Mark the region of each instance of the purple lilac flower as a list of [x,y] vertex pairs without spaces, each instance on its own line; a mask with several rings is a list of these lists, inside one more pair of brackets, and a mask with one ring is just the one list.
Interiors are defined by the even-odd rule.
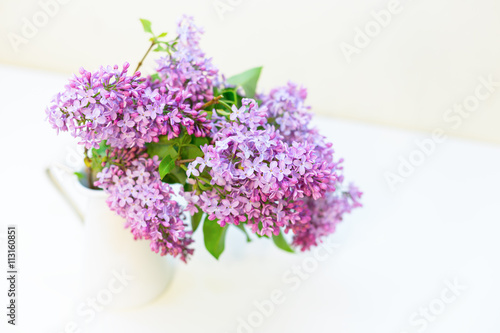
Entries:
[[293,244],[304,250],[317,243],[323,237],[335,230],[335,225],[342,219],[342,215],[361,205],[359,201],[362,194],[353,185],[348,192],[341,192],[343,178],[341,160],[335,161],[332,146],[316,129],[310,127],[311,115],[305,101],[307,94],[305,89],[290,83],[286,86],[272,90],[270,94],[260,96],[264,102],[260,108],[254,100],[244,99],[240,108],[233,106],[229,119],[217,116],[214,111],[212,134],[214,145],[202,147],[205,159],[200,158],[189,164],[189,176],[196,179],[203,170],[201,166],[209,168],[213,189],[198,196],[191,193],[187,201],[194,207],[199,207],[209,215],[209,219],[217,219],[220,225],[237,224],[246,221],[253,231],[262,235],[277,235],[281,228],[294,234]]
[[[305,143],[298,143],[294,146],[286,143],[283,137],[273,126],[265,124],[266,109],[258,107],[255,101],[247,99],[243,102],[244,112],[240,109],[235,110],[238,114],[234,121],[222,121],[216,124],[219,130],[214,137],[215,145],[205,145],[202,150],[205,156],[190,163],[187,174],[195,178],[200,175],[204,167],[210,168],[212,190],[204,192],[204,196],[197,196],[190,194],[188,200],[196,200],[197,205],[204,211],[208,213],[211,220],[217,219],[220,225],[233,224],[237,225],[245,220],[253,231],[263,235],[279,234],[280,229],[299,220],[304,204],[300,199],[308,196],[316,199],[324,196],[327,191],[334,191],[337,178],[333,165],[318,159],[313,145]],[[248,152],[258,153],[258,158],[254,156]]]
[[302,251],[306,251],[312,246],[317,246],[322,237],[326,236],[334,232],[337,224],[341,221],[344,213],[350,213],[355,207],[361,207],[360,199],[362,194],[357,187],[351,184],[346,191],[331,192],[323,198],[316,200],[312,200],[309,198],[304,199],[307,208],[303,210],[301,214],[306,219],[298,223],[289,226],[286,231],[292,231],[294,235],[292,244],[301,248]]
[[150,246],[152,250],[163,255],[169,254],[175,257],[179,256],[184,262],[194,251],[188,247],[192,242],[190,231],[186,231],[186,225],[183,220],[181,206],[171,197],[175,194],[168,184],[161,181],[157,170],[160,162],[157,156],[148,159],[143,150],[121,150],[117,149],[110,155],[115,162],[119,161],[122,166],[112,165],[97,175],[98,179],[94,184],[105,190],[109,195],[107,202],[111,209],[126,219],[126,227],[130,228],[135,239],[145,239],[150,240]]
[[57,131],[69,131],[73,136],[81,139],[80,143],[84,144],[86,148],[98,148],[101,141],[106,140],[108,145],[119,148],[144,147],[147,142],[158,142],[158,135],[168,135],[168,139],[179,136],[182,126],[186,127],[187,133],[205,137],[211,130],[211,126],[206,118],[206,113],[192,110],[190,105],[186,100],[191,96],[186,90],[178,89],[167,90],[164,86],[158,89],[152,89],[151,84],[140,77],[140,72],[135,73],[132,77],[126,76],[129,65],[125,64],[121,72],[117,66],[103,68],[93,74],[81,68],[79,77],[75,76],[66,87],[65,91],[56,96],[46,111],[48,120]]
[[308,128],[308,126],[312,118],[312,114],[309,112],[310,107],[305,105],[305,100],[307,96],[307,90],[291,82],[290,82],[285,86],[276,88],[271,90],[269,94],[258,96],[263,100],[262,105],[267,108],[269,117],[274,119],[280,131],[285,137],[289,137],[293,141],[298,141],[293,138],[296,131],[303,131]]
[[202,33],[202,29],[196,26],[191,17],[184,16],[178,23],[177,34],[178,32],[178,42],[176,45],[176,51],[159,59],[157,71],[161,78],[161,85],[170,90],[177,90],[185,92],[182,99],[186,101],[191,107],[182,108],[178,115],[182,120],[182,124],[187,128],[188,132],[193,133],[197,136],[205,136],[210,132],[211,126],[206,118],[206,113],[201,110],[203,104],[213,98],[213,88],[220,85],[219,71],[212,63],[211,58],[207,58],[205,54],[200,48],[199,41]]
[[330,165],[337,175],[335,190],[326,192],[323,197],[303,197],[304,208],[301,214],[300,223],[287,226],[286,232],[291,230],[293,234],[293,244],[300,247],[304,251],[315,245],[323,237],[335,231],[336,224],[341,221],[344,213],[348,213],[353,209],[361,206],[360,200],[362,193],[354,185],[350,185],[347,191],[341,191],[344,178],[342,174],[342,159],[335,161],[331,142],[327,142],[325,137],[319,134],[317,129],[310,127],[312,116],[309,112],[310,107],[304,104],[307,93],[306,89],[290,82],[285,86],[274,89],[267,95],[258,96],[263,100],[263,104],[268,110],[269,117],[284,137],[286,142],[293,146],[294,163],[300,174],[305,174],[313,165],[305,158],[302,144],[307,143],[313,146],[314,152],[319,161],[324,161]]
[[[143,147],[145,142],[155,141],[158,134],[158,128],[151,126],[157,114],[162,114],[164,105],[161,99],[154,98],[152,93],[138,72],[131,76],[127,76],[129,64],[125,63],[122,70],[115,66],[102,67],[97,71],[93,73],[81,68],[79,77],[75,75],[65,87],[65,91],[56,95],[51,104],[46,110],[48,120],[57,131],[68,131],[75,137],[79,138],[86,148],[98,148],[101,141],[106,140],[109,146],[121,148]],[[149,113],[144,113],[143,107],[148,109]]]

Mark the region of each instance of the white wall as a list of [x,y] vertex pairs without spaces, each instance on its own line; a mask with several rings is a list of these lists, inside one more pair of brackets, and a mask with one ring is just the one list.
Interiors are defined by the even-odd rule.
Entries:
[[[148,46],[147,36],[143,33],[138,18],[149,18],[155,31],[173,31],[176,19],[183,13],[192,14],[206,30],[204,48],[222,70],[230,75],[254,66],[265,65],[260,88],[266,89],[291,79],[309,87],[310,100],[315,112],[324,114],[429,131],[438,128],[459,136],[500,143],[500,85],[490,94],[481,85],[480,77],[500,80],[500,2],[495,0],[400,0],[368,1],[364,0],[303,1],[225,0],[187,0],[181,1],[159,0],[134,1],[60,0],[59,8],[51,8],[53,16],[43,23],[42,6],[38,0],[0,0],[0,62],[68,73],[76,72],[81,65],[91,70],[103,64],[137,63]],[[360,46],[349,63],[340,48],[343,42],[355,46],[356,28],[364,29],[368,25],[377,30],[371,11],[379,11],[389,7],[395,12],[390,21],[366,47]],[[474,109],[475,93],[482,99],[474,112],[449,113],[446,121],[444,117],[448,109],[457,103],[468,102]],[[43,25],[31,36],[22,31],[26,21],[38,20]],[[9,39],[15,35],[27,39],[16,48]],[[215,6],[225,4],[232,10],[219,15]],[[41,0],[41,3],[52,3],[56,0]]]

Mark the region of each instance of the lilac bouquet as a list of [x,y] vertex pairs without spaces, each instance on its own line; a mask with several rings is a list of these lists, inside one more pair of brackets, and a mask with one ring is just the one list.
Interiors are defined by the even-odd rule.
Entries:
[[[256,68],[226,79],[205,55],[199,45],[202,30],[194,24],[192,18],[184,17],[179,21],[175,40],[165,40],[167,33],[153,34],[150,21],[141,20],[144,30],[152,35],[150,47],[134,72],[129,76],[129,65],[101,68],[93,73],[83,69],[69,81],[64,91],[56,95],[46,111],[48,120],[56,131],[69,131],[85,147],[88,187],[106,191],[109,195],[107,202],[110,208],[124,218],[135,239],[148,239],[152,250],[163,255],[169,254],[186,261],[192,253],[192,235],[201,224],[206,248],[217,259],[223,251],[226,231],[231,225],[238,228],[251,240],[249,233],[272,239],[279,248],[292,252],[294,247],[304,251],[318,244],[323,237],[333,232],[345,213],[359,206],[362,193],[353,185],[345,186],[340,159],[336,159],[331,144],[310,125],[312,116],[305,102],[307,93],[304,88],[292,83],[276,88],[265,94],[256,94],[256,86],[262,68]],[[166,53],[158,61],[157,72],[145,78],[138,70],[150,50]],[[173,196],[180,195],[186,199],[188,205],[182,208]],[[190,225],[186,222],[185,211],[192,215]],[[283,234],[291,234],[291,245]]]

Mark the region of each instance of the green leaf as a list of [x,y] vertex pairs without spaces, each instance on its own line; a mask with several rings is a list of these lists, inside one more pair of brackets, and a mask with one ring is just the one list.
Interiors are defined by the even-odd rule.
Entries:
[[99,155],[104,155],[106,150],[110,147],[107,146],[107,144],[106,140],[100,142],[99,147],[98,149],[93,149],[93,151],[97,153]]
[[203,184],[203,183],[199,181],[198,183],[197,183],[201,190],[202,189],[204,191],[208,191],[212,189],[212,186],[208,184]]
[[186,183],[183,185],[184,191],[185,192],[192,192],[193,190],[193,185],[189,184],[190,183]]
[[159,52],[166,51],[167,49],[162,47],[161,45],[156,45],[158,46],[154,49],[152,50],[155,52]]
[[192,139],[191,135],[190,135],[186,133],[185,133],[183,137],[182,138],[181,145],[184,146],[190,144],[190,143]]
[[192,230],[194,233],[197,229],[199,225],[206,216],[206,214],[204,217],[204,213],[198,206],[199,211],[192,216],[191,219]]
[[181,183],[177,177],[171,173],[169,173],[162,178],[162,182],[164,182],[170,184],[177,184]]
[[220,88],[214,87],[213,90],[213,96],[219,96],[221,94],[221,90],[218,89]]
[[79,172],[74,172],[74,173],[80,180],[85,178],[85,175],[83,173]]
[[[221,111],[225,112],[229,115],[231,112],[233,103],[229,101],[229,103],[225,100],[224,99],[220,99],[215,105],[218,106],[215,108],[218,113],[221,114],[220,110]],[[224,108],[227,110],[226,112],[224,109]]]
[[280,232],[281,233],[277,236],[273,235],[272,238],[276,246],[285,251],[293,253],[294,251],[285,239],[282,233]]
[[161,38],[166,36],[168,34],[165,32],[160,34],[156,37],[158,38]]
[[227,109],[232,110],[231,106],[237,103],[237,100],[236,102],[232,100],[222,99],[220,100],[219,100],[218,104],[220,104],[226,107],[230,107]]
[[100,142],[99,148],[93,148],[91,152],[91,160],[90,167],[92,170],[92,172],[95,176],[98,172],[102,171],[103,167],[104,166],[101,165],[107,161],[106,150],[109,149],[109,145],[108,147],[105,140]]
[[234,225],[244,233],[246,237],[246,241],[249,242],[253,241],[252,240],[247,232],[247,231],[244,226],[244,225],[240,223],[239,225]]
[[159,173],[161,178],[170,173],[175,167],[175,159],[173,159],[170,155],[166,155],[162,160],[159,166]]
[[204,145],[209,143],[209,139],[205,137],[194,137],[192,143],[194,145],[200,147],[204,146]]
[[231,102],[233,104],[237,104],[238,101],[236,88],[227,88],[222,91],[222,94],[226,100]]
[[159,141],[159,143],[166,144],[177,144],[179,140],[179,138],[173,138],[169,140],[167,135],[162,135],[158,137]]
[[231,113],[227,111],[225,111],[221,109],[216,109],[216,112],[221,115],[225,116],[229,116]]
[[242,73],[231,77],[227,79],[227,83],[242,87],[245,92],[247,98],[253,98],[255,94],[256,90],[257,83],[261,73],[262,67],[257,67],[246,71]]
[[151,29],[151,22],[148,20],[144,19],[140,19],[141,22],[144,30],[145,32],[153,34],[152,30]]
[[203,226],[203,228],[205,247],[217,260],[224,250],[225,246],[225,238],[227,230],[229,225],[222,227],[217,223],[217,220],[212,221],[205,219]]
[[201,157],[204,155],[201,149],[197,146],[189,144],[189,145],[183,147],[181,155],[182,160],[183,159],[196,159],[197,157]]
[[185,184],[187,177],[185,171],[181,168],[177,166],[175,166],[170,172],[169,174],[165,175],[165,177],[162,177],[162,181],[171,184]]
[[178,179],[180,184],[184,184],[186,181],[187,177],[185,172],[182,168],[178,167],[176,167],[176,168],[172,170],[172,174]]
[[150,157],[152,157],[156,155],[161,159],[165,158],[165,156],[170,156],[175,159],[177,158],[177,152],[172,144],[149,143],[148,143],[147,146],[147,152]]
[[151,76],[151,80],[152,82],[159,81],[161,80],[159,75],[160,74],[156,73],[152,75]]

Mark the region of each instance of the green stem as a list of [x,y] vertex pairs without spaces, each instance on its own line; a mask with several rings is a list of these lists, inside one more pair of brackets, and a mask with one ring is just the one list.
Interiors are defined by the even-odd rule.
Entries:
[[180,164],[191,162],[195,160],[196,159],[185,159],[183,160],[178,160],[175,162],[177,166],[182,165]]
[[210,184],[210,181],[207,179],[200,176],[198,177],[197,178],[202,181],[206,184]]
[[223,95],[218,95],[220,96],[215,97],[211,100],[203,105],[201,108],[201,109],[205,109],[210,106],[217,103],[222,97],[223,99]]
[[221,104],[230,110],[231,112],[231,107],[226,103],[222,101],[218,100],[220,101],[217,102]]
[[137,72],[143,63],[143,62],[155,44],[156,44],[154,40],[143,57],[138,64],[137,68],[135,69],[134,73]]
[[93,188],[92,177],[91,161],[89,157],[88,156],[88,150],[89,149],[85,148],[84,153],[84,161],[86,168],[88,176],[87,181],[88,179],[88,186],[91,190]]

